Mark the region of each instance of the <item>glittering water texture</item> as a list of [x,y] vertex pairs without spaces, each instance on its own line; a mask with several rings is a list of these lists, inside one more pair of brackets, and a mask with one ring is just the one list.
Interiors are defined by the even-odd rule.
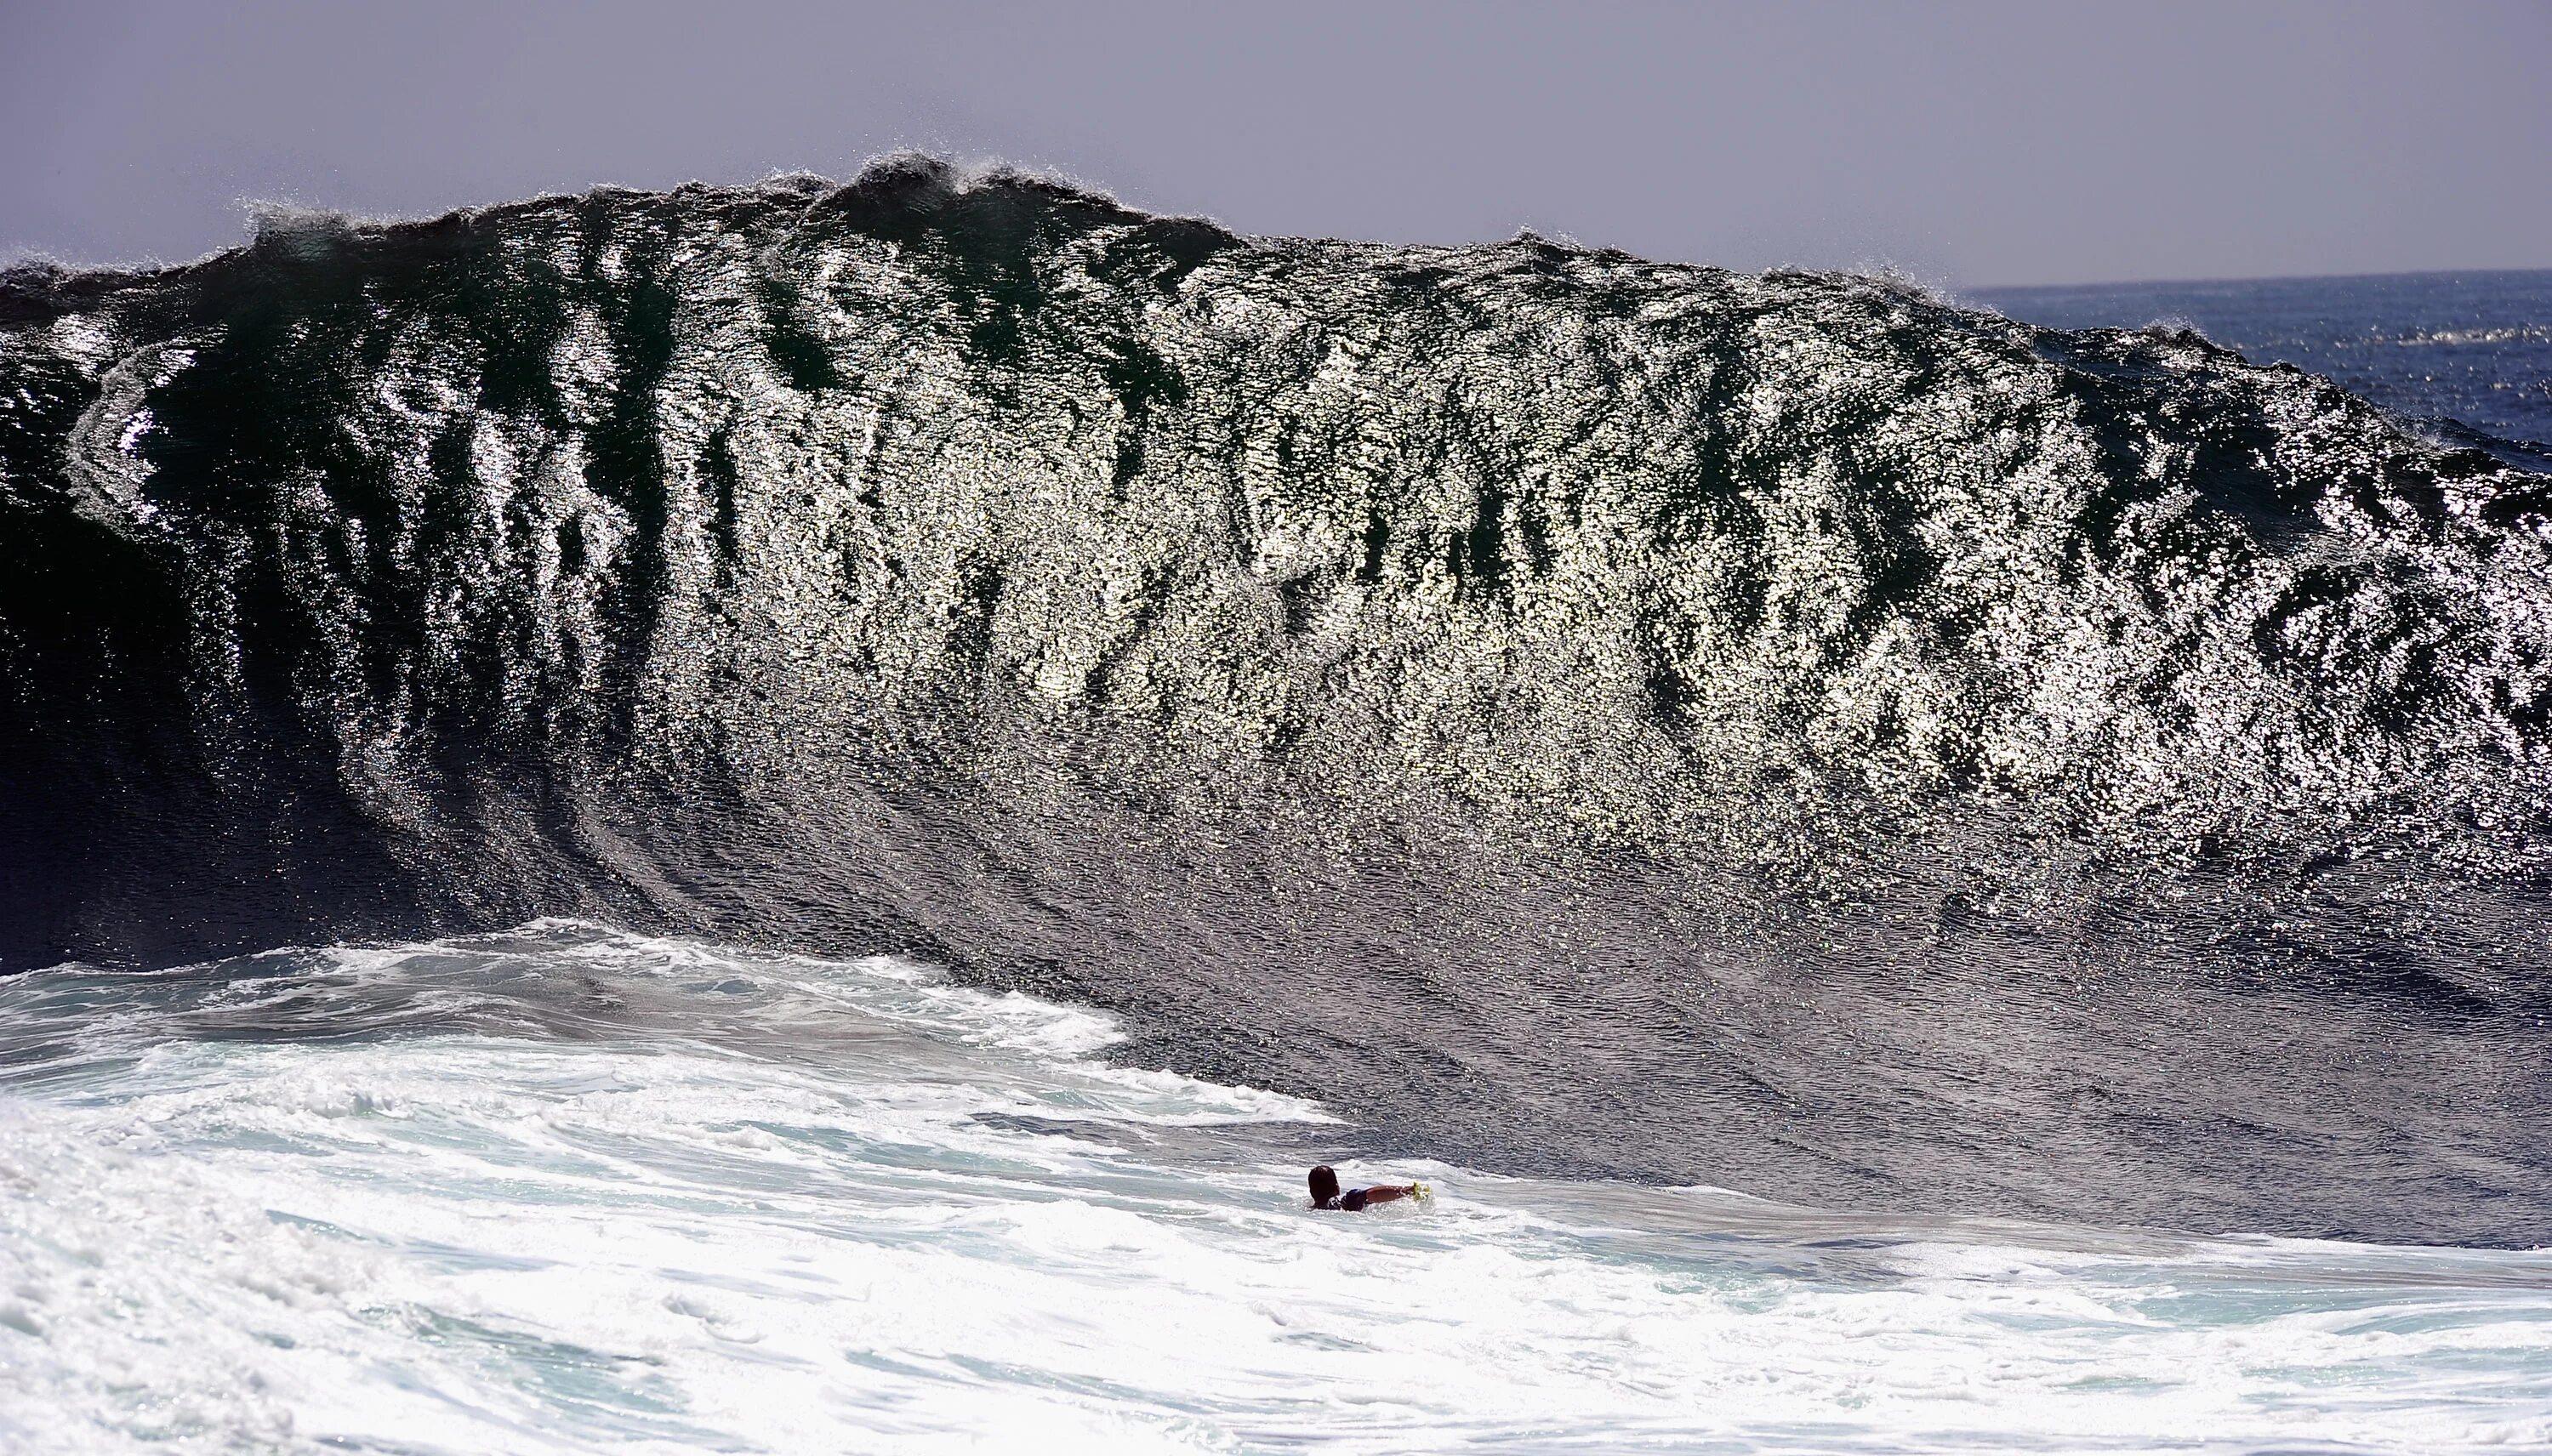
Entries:
[[276,215],[245,249],[151,274],[19,268],[0,278],[0,968],[169,965],[266,949],[492,930],[545,914],[841,958],[888,952],[1121,1019],[1124,1063],[1322,1100],[1393,1151],[1515,1176],[1707,1184],[1823,1206],[2507,1247],[2552,1241],[2552,480],[2524,461],[2179,329],[2054,331],[1963,306],[1896,279],[1663,264],[1534,237],[1458,250],[1241,237],[1036,178],[895,157],[853,179],[539,199],[409,224]]
[[[1092,1061],[1115,1033],[1106,1017],[1025,997],[967,991],[910,963],[761,957],[549,921],[497,937],[384,949],[288,951],[163,976],[49,970],[0,987],[7,1070],[0,1105],[0,1432],[14,1449],[474,1452],[1038,1449],[1281,1450],[1345,1439],[1378,1450],[2505,1450],[2552,1442],[2552,1260],[2542,1254],[2170,1237],[2046,1225],[1813,1213],[1712,1192],[1499,1179],[1441,1165],[1353,1162],[1355,1132],[1297,1099]],[[1356,1176],[1425,1175],[1442,1189],[1435,1202],[1344,1217],[1303,1207],[1302,1166],[1319,1155]]]

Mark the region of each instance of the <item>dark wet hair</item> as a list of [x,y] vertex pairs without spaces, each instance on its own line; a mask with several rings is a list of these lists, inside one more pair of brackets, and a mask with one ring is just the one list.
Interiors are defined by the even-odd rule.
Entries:
[[1337,1177],[1330,1167],[1324,1165],[1312,1168],[1309,1175],[1309,1187],[1314,1204],[1325,1203],[1338,1196],[1340,1189]]

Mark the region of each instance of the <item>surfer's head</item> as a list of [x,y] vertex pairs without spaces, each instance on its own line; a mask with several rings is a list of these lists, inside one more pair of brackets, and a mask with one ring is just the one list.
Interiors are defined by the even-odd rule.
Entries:
[[1316,1205],[1327,1203],[1339,1196],[1340,1188],[1336,1174],[1329,1166],[1322,1165],[1309,1170],[1309,1187],[1312,1199]]

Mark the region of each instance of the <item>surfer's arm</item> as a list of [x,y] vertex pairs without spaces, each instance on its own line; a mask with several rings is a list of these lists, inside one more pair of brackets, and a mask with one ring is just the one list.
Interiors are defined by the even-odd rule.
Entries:
[[1391,1201],[1410,1196],[1415,1193],[1415,1186],[1371,1186],[1363,1191],[1367,1205]]

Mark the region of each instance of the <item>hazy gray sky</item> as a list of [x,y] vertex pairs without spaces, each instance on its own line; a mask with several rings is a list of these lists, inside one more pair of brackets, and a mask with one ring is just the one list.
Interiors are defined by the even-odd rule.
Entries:
[[1958,284],[2552,265],[2552,2],[2447,3],[1794,4],[992,3],[136,3],[0,0],[0,248],[92,261],[186,258],[240,240],[246,199],[284,199],[370,213],[419,214],[605,181],[651,186],[804,168],[846,175],[866,156],[904,145],[1059,170],[1150,209],[1210,214],[1243,231],[1444,243],[1505,237],[1522,225],[1658,257],[1745,265],[1890,263]]

